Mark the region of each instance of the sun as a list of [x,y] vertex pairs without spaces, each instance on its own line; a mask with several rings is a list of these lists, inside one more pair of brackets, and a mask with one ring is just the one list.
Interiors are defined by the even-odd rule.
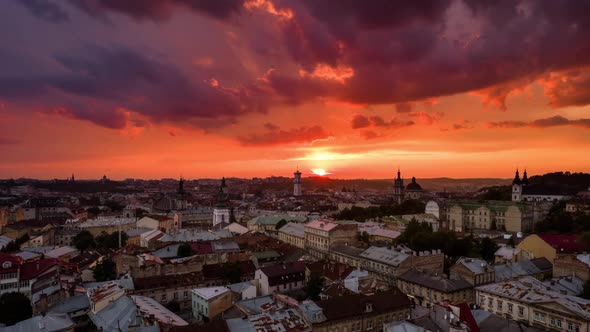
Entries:
[[324,176],[329,174],[331,174],[324,169],[318,168],[316,169],[311,169],[312,172],[316,175],[320,176]]

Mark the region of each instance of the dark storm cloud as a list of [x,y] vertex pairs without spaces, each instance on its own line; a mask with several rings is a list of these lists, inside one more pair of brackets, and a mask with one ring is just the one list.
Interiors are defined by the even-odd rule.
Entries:
[[559,126],[572,126],[590,129],[590,119],[581,119],[571,120],[561,116],[555,116],[553,117],[538,119],[530,122],[520,121],[512,121],[492,122],[488,124],[488,127],[493,128],[513,128],[530,127],[543,128]]
[[352,128],[353,129],[365,128],[370,126],[372,124],[371,123],[367,117],[361,114],[358,114],[354,116],[351,122]]
[[95,17],[99,17],[112,12],[122,14],[138,20],[144,20],[163,21],[169,19],[174,10],[184,10],[188,9],[198,13],[204,14],[217,19],[228,19],[232,14],[237,13],[242,9],[244,0],[140,0],[69,0],[70,4],[78,7],[84,11],[89,15]]
[[[354,75],[342,85],[312,84],[309,78],[298,77],[278,68],[271,74],[270,81],[282,83],[274,86],[277,93],[292,98],[332,97],[350,102],[371,104],[400,103],[485,89],[520,82],[529,83],[550,72],[590,65],[590,2],[520,1],[501,1],[497,2],[461,1],[403,2],[383,1],[309,1],[299,2],[279,1],[280,5],[293,8],[295,14],[293,20],[281,25],[285,44],[293,60],[308,70],[318,63],[347,66],[354,70]],[[568,96],[557,94],[553,105],[572,104],[580,105],[589,103],[586,92],[581,96],[571,92]],[[502,107],[506,96],[511,89],[489,89],[492,98]],[[446,35],[447,29],[456,26],[464,26],[462,34]]]
[[188,79],[181,70],[174,66],[127,48],[119,46],[103,47],[89,46],[84,51],[58,55],[53,58],[64,68],[61,74],[19,78],[0,76],[0,97],[16,100],[34,98],[49,107],[51,112],[74,118],[84,119],[109,128],[123,128],[126,123],[126,113],[119,110],[122,108],[140,113],[155,121],[196,121],[210,119],[234,118],[249,112],[261,112],[266,110],[266,97],[262,90],[255,85],[243,86],[236,88],[224,88],[218,82],[213,83],[206,77],[196,77],[199,79]]
[[49,22],[56,23],[64,22],[65,21],[69,21],[69,16],[67,12],[60,6],[56,3],[49,0],[15,0],[20,4],[24,6],[32,15],[40,19],[45,20]]
[[321,126],[304,127],[295,128],[287,130],[281,130],[278,126],[271,124],[271,127],[267,124],[265,127],[267,131],[260,134],[252,134],[248,136],[244,136],[237,138],[241,143],[248,146],[261,145],[287,144],[292,143],[308,143],[320,139],[324,139],[330,137],[330,134],[325,131]]

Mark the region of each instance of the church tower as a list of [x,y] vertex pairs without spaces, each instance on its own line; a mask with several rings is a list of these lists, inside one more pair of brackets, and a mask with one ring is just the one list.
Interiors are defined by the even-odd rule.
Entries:
[[300,173],[298,169],[297,170],[294,174],[294,182],[293,195],[296,196],[301,196],[302,193],[301,188],[301,171]]
[[399,169],[398,167],[397,177],[394,181],[393,194],[394,202],[398,204],[402,204],[404,197],[404,188],[403,179],[401,178],[401,174]]
[[230,217],[230,209],[228,208],[226,196],[224,189],[226,187],[225,178],[222,178],[221,184],[217,196],[217,203],[215,207],[213,213],[213,227],[222,223],[229,223]]
[[[512,184],[512,201],[516,202],[520,202],[522,200],[522,196],[523,182],[521,181],[518,169],[517,168],[515,175],[515,177]],[[525,179],[526,177],[526,170],[525,172]],[[527,182],[528,184],[528,180],[527,178]]]
[[186,197],[187,195],[184,189],[184,179],[181,177],[179,181],[179,185],[175,201],[175,209],[178,210],[185,210],[187,207],[187,201]]

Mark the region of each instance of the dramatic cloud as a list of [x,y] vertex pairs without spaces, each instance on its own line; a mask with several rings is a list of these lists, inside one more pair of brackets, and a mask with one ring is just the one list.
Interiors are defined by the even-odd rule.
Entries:
[[219,19],[228,19],[232,14],[237,13],[242,9],[245,0],[217,0],[213,1],[207,0],[151,0],[147,1],[129,0],[69,0],[70,4],[77,6],[86,12],[90,16],[98,17],[103,16],[109,12],[114,12],[122,14],[138,20],[148,19],[155,21],[163,21],[169,19],[174,10],[190,9],[195,12],[204,14]]
[[[281,6],[292,8],[295,14],[292,20],[280,25],[284,42],[291,58],[308,72],[320,65],[335,71],[339,68],[350,68],[352,75],[338,85],[328,85],[319,78],[309,75],[302,77],[289,70],[278,68],[272,73],[270,79],[276,92],[290,98],[330,97],[349,102],[371,104],[403,103],[471,91],[482,91],[488,94],[485,99],[504,109],[506,96],[514,89],[544,77],[547,73],[564,71],[590,64],[590,25],[586,14],[590,9],[588,2],[558,3],[551,1],[524,1],[484,2],[465,1],[402,2],[378,1],[305,1],[301,3],[290,1],[280,1]],[[555,105],[588,103],[575,93],[568,93],[569,99]],[[556,94],[557,99],[565,98],[564,94]],[[582,88],[571,83],[572,88]]]
[[[50,106],[50,111],[74,118],[84,119],[109,128],[121,129],[127,124],[121,108],[140,113],[155,121],[186,122],[200,127],[208,126],[206,119],[219,119],[232,122],[235,117],[251,112],[263,112],[267,109],[265,92],[255,84],[228,88],[218,83],[214,84],[204,76],[199,79],[191,79],[174,66],[124,47],[113,46],[107,48],[92,46],[80,54],[55,55],[55,59],[65,70],[64,74],[24,77],[0,77],[0,96],[17,101],[23,97],[32,97]],[[221,123],[217,121],[213,125]]]
[[369,118],[361,114],[356,114],[353,118],[351,123],[352,127],[352,129],[356,129],[368,127],[372,124],[371,123],[369,120]]
[[53,23],[57,23],[64,22],[69,20],[69,16],[67,12],[58,5],[50,0],[16,0],[21,4],[34,16],[40,19],[48,21]]
[[395,105],[396,111],[399,113],[408,113],[412,112],[413,108],[413,105],[410,103],[399,103]]
[[488,123],[488,127],[493,128],[514,128],[529,127],[544,128],[558,126],[572,126],[590,129],[590,119],[583,119],[571,120],[561,116],[555,116],[550,118],[538,119],[531,122],[517,121],[510,121],[494,122]]
[[267,132],[260,134],[253,134],[248,136],[238,137],[239,141],[244,145],[250,146],[257,145],[270,145],[296,143],[309,143],[316,140],[329,138],[331,135],[326,132],[321,126],[303,127],[286,130],[281,130],[278,126],[271,124],[266,124],[265,126]]

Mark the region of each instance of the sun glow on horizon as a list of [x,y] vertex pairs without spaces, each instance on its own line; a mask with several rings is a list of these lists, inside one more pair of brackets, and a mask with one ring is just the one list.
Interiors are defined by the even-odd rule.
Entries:
[[331,174],[324,169],[318,168],[314,169],[311,169],[312,173],[319,176],[324,176],[330,174]]

